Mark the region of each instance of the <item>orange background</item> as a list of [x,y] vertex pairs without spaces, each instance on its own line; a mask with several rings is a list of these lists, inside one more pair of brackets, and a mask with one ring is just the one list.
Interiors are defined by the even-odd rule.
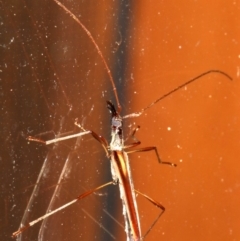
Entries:
[[[125,120],[125,136],[137,125],[142,126],[136,134],[143,146],[157,146],[161,159],[178,164],[176,168],[158,164],[155,154],[150,152],[131,154],[130,159],[135,187],[159,202],[167,209],[145,240],[239,240],[240,209],[239,146],[239,72],[239,9],[239,2],[200,1],[190,1],[168,2],[158,1],[116,2],[111,0],[98,2],[88,1],[84,2],[74,1],[65,2],[68,8],[81,19],[98,43],[113,74],[122,107],[122,115],[139,111],[159,97],[190,79],[210,69],[218,69],[227,73],[233,78],[232,82],[219,74],[211,74],[176,92],[148,110],[139,118]],[[48,160],[49,168],[41,182],[41,190],[30,212],[29,222],[45,213],[53,191],[57,184],[57,179],[66,160],[70,160],[72,168],[61,184],[62,188],[56,206],[63,204],[85,191],[111,180],[109,162],[99,144],[90,137],[50,147],[46,147],[36,143],[27,143],[24,137],[41,134],[41,138],[49,139],[46,132],[58,134],[79,131],[73,125],[75,117],[88,129],[93,130],[110,140],[109,117],[105,102],[107,99],[115,100],[110,82],[101,60],[89,39],[76,23],[52,1],[8,1],[2,8],[4,41],[2,58],[3,90],[1,95],[2,111],[2,183],[6,184],[1,188],[3,213],[0,236],[9,241],[11,233],[17,230],[44,160]],[[126,240],[124,231],[113,218],[105,217],[105,209],[118,221],[123,224],[122,209],[117,186],[109,188],[89,197],[47,221],[44,240],[115,240]],[[160,211],[140,197],[138,199],[143,235]],[[37,225],[22,235],[22,240],[36,240],[41,225]]]

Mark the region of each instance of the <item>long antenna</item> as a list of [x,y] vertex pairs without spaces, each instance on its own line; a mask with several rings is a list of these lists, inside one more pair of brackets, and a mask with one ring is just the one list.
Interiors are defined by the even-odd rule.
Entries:
[[57,4],[68,14],[76,21],[85,32],[88,36],[91,41],[96,49],[99,55],[100,56],[103,63],[110,79],[113,89],[113,90],[117,104],[118,108],[118,112],[122,111],[121,110],[121,107],[118,96],[115,84],[110,70],[100,49],[98,45],[90,32],[85,26],[79,19],[76,15],[75,15],[60,2],[57,0],[52,0]]
[[148,109],[150,108],[161,100],[165,98],[173,93],[186,86],[192,83],[196,80],[201,78],[202,77],[211,73],[217,73],[221,74],[225,76],[229,79],[232,80],[232,79],[229,75],[222,71],[218,70],[209,70],[197,76],[192,79],[191,79],[167,93],[162,96],[154,101],[146,107],[144,108],[139,112],[133,113],[125,116],[122,118],[128,118],[137,117],[139,116]]

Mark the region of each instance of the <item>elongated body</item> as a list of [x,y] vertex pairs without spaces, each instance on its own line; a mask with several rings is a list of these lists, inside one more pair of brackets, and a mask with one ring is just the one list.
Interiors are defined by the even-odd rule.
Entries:
[[112,151],[111,158],[111,169],[113,177],[115,176],[118,182],[120,191],[120,196],[122,200],[123,204],[123,213],[125,220],[125,230],[127,234],[128,240],[140,240],[141,234],[140,223],[138,213],[136,200],[134,190],[129,162],[127,154],[123,151]]
[[110,144],[111,160],[111,169],[113,180],[119,184],[120,192],[120,196],[122,200],[123,204],[123,213],[125,220],[125,232],[126,230],[128,240],[132,240],[136,241],[140,240],[141,236],[140,222],[139,219],[134,189],[129,162],[127,154],[124,150],[123,136],[122,129],[122,119],[116,111],[114,105],[108,101],[108,108],[112,114],[112,139]]

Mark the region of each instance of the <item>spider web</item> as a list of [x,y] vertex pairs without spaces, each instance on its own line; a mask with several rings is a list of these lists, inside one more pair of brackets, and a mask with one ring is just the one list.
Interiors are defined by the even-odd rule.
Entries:
[[[111,180],[110,165],[104,151],[99,143],[90,136],[70,140],[47,147],[39,143],[27,142],[25,137],[32,136],[45,140],[80,132],[74,124],[76,117],[85,129],[93,130],[109,139],[110,135],[109,124],[109,115],[106,105],[106,100],[114,100],[112,88],[105,69],[94,47],[80,27],[61,9],[52,1],[31,2],[23,1],[18,4],[10,3],[6,11],[9,35],[5,42],[5,51],[11,49],[12,53],[10,67],[16,69],[14,73],[8,73],[8,78],[12,79],[13,101],[17,103],[13,112],[17,125],[14,132],[19,134],[13,145],[18,145],[19,154],[12,151],[10,155],[15,156],[16,168],[15,179],[12,183],[13,187],[12,192],[18,195],[10,198],[12,203],[16,203],[16,223],[23,225],[70,201],[82,193]],[[121,207],[118,188],[110,187],[88,197],[79,204],[74,205],[30,228],[16,239],[20,240],[111,240],[118,239],[116,230],[120,229],[123,235],[121,208],[117,211],[116,205]],[[91,8],[88,3],[81,3],[71,2],[68,7],[76,12],[87,27],[95,37],[108,61],[113,63],[116,56],[120,65],[123,57],[116,54],[119,50],[115,38],[119,38],[118,22],[121,20],[117,9],[114,22],[107,13],[104,19],[102,11],[108,12],[111,6],[95,6]],[[119,75],[119,68],[114,75],[119,79],[124,78]],[[95,15],[94,20],[90,17]],[[107,50],[105,46],[110,46]]]

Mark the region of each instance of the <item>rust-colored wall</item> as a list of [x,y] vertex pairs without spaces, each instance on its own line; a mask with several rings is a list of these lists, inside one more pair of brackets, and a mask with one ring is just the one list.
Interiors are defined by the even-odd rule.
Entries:
[[177,168],[158,165],[154,153],[141,154],[141,159],[137,159],[136,179],[140,182],[141,190],[162,203],[167,211],[149,235],[149,240],[238,240],[240,234],[238,230],[239,218],[239,159],[239,87],[239,4],[232,2],[206,1],[181,1],[177,2],[157,1],[142,1],[134,7],[135,18],[133,33],[133,49],[131,62],[134,67],[132,91],[137,93],[132,98],[132,105],[136,111],[144,107],[157,98],[190,79],[210,69],[218,69],[226,72],[234,78],[232,82],[218,74],[211,74],[200,79],[194,83],[168,97],[147,111],[145,115],[135,121],[141,126],[138,136],[144,146],[155,145],[164,161],[170,161],[178,164]]
[[[122,115],[138,111],[159,97],[190,79],[210,69],[220,69],[234,78],[232,82],[223,76],[215,73],[202,78],[158,103],[138,118],[126,120],[126,135],[136,125],[142,126],[136,134],[143,146],[157,146],[162,160],[177,163],[177,168],[158,164],[155,154],[150,152],[131,154],[130,158],[133,171],[135,188],[160,202],[167,209],[145,240],[239,240],[240,236],[238,227],[240,212],[238,207],[239,199],[239,87],[239,4],[234,2],[204,1],[166,2],[153,0],[132,2],[118,1],[98,1],[69,1],[64,4],[78,16],[95,38],[107,61],[113,74],[122,106]],[[95,187],[111,179],[108,161],[100,145],[90,137],[77,141],[73,140],[56,146],[46,148],[37,143],[26,143],[25,136],[41,134],[41,138],[49,138],[45,132],[64,133],[78,131],[73,124],[76,117],[88,129],[93,130],[110,140],[109,115],[104,101],[109,100],[115,101],[109,79],[101,61],[88,37],[73,20],[51,0],[43,1],[8,1],[1,9],[3,18],[2,71],[1,114],[2,122],[1,196],[2,216],[0,238],[11,241],[10,234],[18,228],[44,160],[50,164],[41,183],[41,189],[30,213],[29,221],[45,213],[58,178],[66,160],[70,161],[71,171],[62,183],[62,190],[55,206],[61,205],[85,191]],[[124,230],[111,218],[105,214],[106,209],[119,223],[123,223],[122,211],[118,188],[113,186],[87,198],[49,220],[46,226],[46,235],[43,240],[115,240],[125,240]],[[159,213],[158,209],[138,196],[143,234]],[[37,240],[40,224],[25,233],[22,240]]]

